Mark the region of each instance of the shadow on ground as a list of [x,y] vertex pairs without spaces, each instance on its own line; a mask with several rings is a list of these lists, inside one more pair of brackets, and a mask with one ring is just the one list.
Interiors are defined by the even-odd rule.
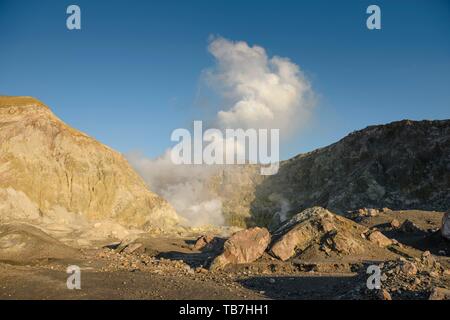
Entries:
[[268,298],[273,299],[335,299],[339,296],[359,286],[361,281],[365,281],[360,277],[356,276],[334,276],[322,275],[318,276],[310,275],[303,275],[301,276],[263,277],[253,277],[241,280],[240,284],[249,289],[255,291],[262,293]]
[[214,254],[205,252],[193,253],[186,253],[174,251],[169,251],[171,252],[166,252],[160,253],[154,257],[158,259],[162,259],[160,258],[171,260],[181,260],[192,268],[203,267],[209,264],[210,262],[215,256]]

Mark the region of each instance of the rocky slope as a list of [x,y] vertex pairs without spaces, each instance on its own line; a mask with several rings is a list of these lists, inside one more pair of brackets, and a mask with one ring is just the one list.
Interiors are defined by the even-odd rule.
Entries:
[[[313,206],[321,206],[342,213],[364,207],[402,209],[414,209],[444,211],[450,209],[450,120],[434,121],[413,121],[405,120],[384,125],[372,126],[350,134],[335,144],[308,153],[302,154],[281,163],[278,174],[271,176],[261,177],[255,168],[249,166],[243,175],[238,173],[242,168],[225,170],[216,185],[217,192],[222,198],[230,221],[240,224],[248,224],[266,225],[275,224],[297,212]],[[229,189],[235,192],[222,192]]]
[[55,116],[46,105],[35,99],[28,97],[12,97],[0,96],[0,222],[17,221],[57,223],[77,226],[94,221],[112,221],[126,227],[147,228],[157,227],[168,228],[175,225],[179,219],[176,212],[165,200],[148,190],[144,182],[133,170],[122,156],[118,153],[83,133],[71,128]]
[[[281,163],[279,173],[273,176],[260,176],[258,166],[234,166],[226,167],[207,181],[208,189],[222,201],[223,212],[228,224],[243,226],[257,225],[273,227],[300,211],[313,206],[321,206],[338,213],[344,213],[364,207],[402,209],[415,209],[445,211],[450,208],[450,120],[436,121],[402,121],[380,126],[372,126],[349,135],[333,145],[297,156]],[[84,134],[69,127],[51,113],[47,107],[37,100],[26,97],[0,97],[0,219],[39,219],[62,220],[73,225],[80,225],[79,217],[89,220],[113,220],[127,227],[158,227],[166,229],[176,224],[178,217],[172,208],[165,200],[150,192],[121,155]]]
[[309,261],[320,260],[331,260],[342,261],[349,258],[355,260],[361,259],[372,260],[378,257],[396,257],[386,249],[395,243],[376,230],[370,230],[350,220],[335,214],[321,207],[314,207],[305,210],[286,221],[272,233],[273,241],[270,251],[273,256],[284,261],[296,256],[303,260]]

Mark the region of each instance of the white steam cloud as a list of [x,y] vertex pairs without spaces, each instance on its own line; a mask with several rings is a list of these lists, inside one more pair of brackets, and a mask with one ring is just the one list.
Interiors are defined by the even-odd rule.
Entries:
[[170,155],[170,149],[161,156],[155,159],[149,159],[138,153],[132,153],[127,155],[127,159],[147,183],[152,191],[158,194],[171,203],[178,213],[183,219],[184,225],[196,227],[207,225],[219,226],[224,225],[224,219],[222,213],[222,201],[214,194],[210,190],[205,182],[214,174],[218,172],[217,166],[197,165],[176,165],[172,163]]
[[[215,123],[219,129],[250,129],[280,129],[280,135],[285,137],[303,125],[308,118],[312,105],[312,91],[309,83],[302,74],[298,66],[288,59],[276,56],[269,58],[264,48],[257,46],[250,46],[245,42],[234,42],[220,37],[211,40],[207,50],[216,58],[216,66],[205,71],[207,84],[217,92],[226,107],[218,112]],[[223,225],[222,200],[210,190],[208,182],[212,176],[220,172],[218,166],[196,165],[173,165],[169,151],[155,159],[148,159],[137,153],[127,155],[128,160],[149,185],[150,189],[163,197],[171,203],[188,226]]]
[[217,115],[218,124],[222,128],[255,128],[280,129],[285,136],[301,126],[308,119],[312,105],[313,98],[311,86],[300,71],[299,67],[288,59],[276,56],[269,58],[263,48],[259,46],[250,46],[245,42],[235,42],[222,38],[216,38],[209,44],[209,52],[216,58],[217,64],[216,68],[206,71],[207,81],[228,103],[229,109],[219,111]]

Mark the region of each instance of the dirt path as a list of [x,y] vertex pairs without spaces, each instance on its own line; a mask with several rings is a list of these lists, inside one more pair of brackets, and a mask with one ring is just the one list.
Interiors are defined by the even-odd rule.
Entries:
[[177,275],[159,275],[146,272],[115,271],[105,272],[90,270],[82,270],[82,290],[69,290],[66,286],[67,275],[64,270],[51,270],[48,265],[44,267],[28,266],[17,266],[2,264],[0,268],[0,299],[165,299],[290,299],[331,299],[339,292],[351,286],[355,279],[350,275],[326,275],[305,273],[291,276],[282,275],[260,276],[249,276],[228,278],[224,277],[222,281],[197,277]]
[[209,281],[196,281],[183,276],[158,275],[140,272],[128,272],[124,271],[108,272],[82,271],[82,290],[68,290],[66,284],[68,274],[61,270],[51,270],[33,267],[19,267],[2,265],[0,269],[2,274],[0,278],[0,299],[262,299],[262,296],[242,287],[231,287],[231,284],[220,284]]

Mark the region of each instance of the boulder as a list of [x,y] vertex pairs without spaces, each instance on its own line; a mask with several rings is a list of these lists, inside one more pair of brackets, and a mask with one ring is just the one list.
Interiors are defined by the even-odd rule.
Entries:
[[210,267],[211,270],[217,270],[222,269],[229,264],[236,264],[253,262],[262,256],[270,242],[270,234],[267,229],[263,228],[256,227],[239,231],[234,234],[224,243],[223,252],[214,259]]
[[339,254],[356,254],[364,251],[362,240],[360,235],[364,233],[365,228],[350,220],[336,215],[325,209],[320,207],[313,207],[303,211],[284,223],[274,232],[273,239],[270,249],[270,254],[279,259],[285,261],[295,256],[297,253],[302,252],[314,244],[319,244],[323,251],[328,253],[333,251]]
[[433,256],[430,251],[426,250],[428,251],[424,251],[421,256],[421,262],[426,265],[431,266],[435,265],[437,261],[436,260]]
[[270,253],[275,257],[285,261],[294,256],[297,250],[305,250],[308,246],[315,236],[313,231],[306,228],[297,228],[288,232],[284,235],[271,246]]
[[430,297],[429,295],[429,300],[450,300],[450,290],[445,288],[437,287],[435,287],[431,292]]
[[368,240],[375,243],[379,246],[381,247],[385,247],[389,246],[393,244],[393,241],[381,233],[381,232],[377,230],[372,232],[367,236]]
[[390,224],[391,228],[396,229],[397,229],[401,226],[400,222],[396,219],[393,219]]
[[371,217],[375,217],[379,215],[379,211],[377,209],[371,208],[362,208],[358,210],[357,213],[360,217],[367,217],[367,216]]
[[132,243],[128,245],[120,252],[123,253],[132,254],[132,253],[140,251],[142,252],[144,248],[142,243]]
[[378,295],[378,299],[383,300],[392,300],[392,298],[389,292],[385,289],[381,289],[380,291],[379,289]]
[[404,262],[401,267],[401,272],[408,276],[412,276],[416,275],[418,271],[417,267],[414,263],[410,262]]
[[224,244],[226,239],[223,238],[210,235],[201,235],[196,241],[192,248],[195,250],[198,250],[204,252],[213,252],[218,253],[223,251]]
[[214,236],[210,235],[201,235],[196,241],[193,247],[196,250],[200,250],[204,249],[207,245],[213,242],[214,238]]
[[340,254],[348,255],[353,254],[358,254],[363,252],[364,248],[361,242],[357,240],[351,233],[344,230],[340,231],[333,230],[327,234],[325,238],[326,238],[325,242],[331,249]]

